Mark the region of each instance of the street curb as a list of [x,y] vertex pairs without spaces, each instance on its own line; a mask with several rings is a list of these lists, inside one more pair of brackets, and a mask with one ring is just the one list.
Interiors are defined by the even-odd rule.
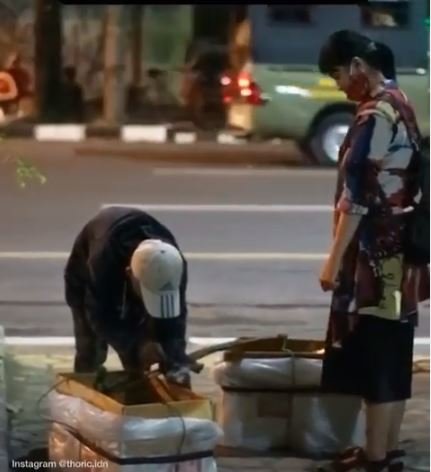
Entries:
[[192,144],[198,142],[225,144],[243,144],[249,141],[248,136],[243,133],[229,130],[200,130],[188,124],[156,124],[148,125],[128,124],[115,126],[99,125],[63,124],[40,124],[25,122],[14,122],[1,125],[0,132],[4,138],[25,138],[34,139],[41,142],[81,142],[93,138],[98,138],[118,140],[125,143],[141,143],[164,144],[168,143],[179,144]]
[[259,166],[309,166],[311,161],[294,141],[277,139],[258,139],[240,131],[230,130],[202,130],[187,124],[166,124],[140,125],[128,124],[119,126],[64,124],[38,124],[24,121],[0,125],[0,137],[11,142],[15,139],[22,139],[41,144],[62,144],[75,145],[75,155],[87,157],[99,157],[128,158],[143,161],[174,164],[188,164],[242,166],[246,165]]
[[5,471],[9,470],[8,443],[8,419],[7,406],[6,387],[5,364],[4,366],[6,348],[4,330],[0,324],[0,470]]

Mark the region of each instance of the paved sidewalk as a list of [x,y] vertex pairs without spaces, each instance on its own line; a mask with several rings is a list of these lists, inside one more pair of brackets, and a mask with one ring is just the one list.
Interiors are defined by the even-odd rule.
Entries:
[[[22,457],[35,448],[46,447],[46,435],[47,423],[40,417],[47,414],[46,405],[42,402],[39,414],[37,406],[38,399],[52,384],[56,371],[70,371],[72,364],[72,348],[63,347],[28,347],[8,346],[5,365],[8,390],[7,395],[8,403],[16,411],[11,420],[12,429],[10,449],[12,458]],[[429,373],[417,373],[414,378],[414,397],[409,403],[403,430],[403,442],[409,453],[410,466],[408,470],[421,472],[429,470]],[[218,456],[219,472],[285,471],[296,472],[311,470],[313,465],[311,460],[288,457],[264,457],[247,454],[241,454],[237,451],[220,450]],[[220,393],[211,378],[211,367],[220,357],[216,355],[205,359],[206,366],[203,373],[194,379],[195,390],[216,399],[219,398]],[[106,366],[111,369],[120,367],[116,355],[110,355]],[[426,363],[419,367],[429,367]]]

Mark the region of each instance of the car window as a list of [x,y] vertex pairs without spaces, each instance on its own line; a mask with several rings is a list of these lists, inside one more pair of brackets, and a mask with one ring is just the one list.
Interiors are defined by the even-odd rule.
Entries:
[[293,25],[295,24],[302,25],[311,23],[311,6],[303,5],[268,5],[268,17],[271,23],[289,24]]
[[365,6],[361,6],[361,22],[364,27],[379,28],[404,28],[409,26],[410,20],[410,2],[406,1],[389,1],[375,1],[371,2]]
[[339,28],[354,29],[376,40],[385,42],[395,53],[397,68],[404,69],[426,68],[425,63],[429,37],[426,24],[429,5],[426,0],[385,0],[370,0],[359,5],[347,5],[340,8],[335,5],[250,5],[248,11],[251,24],[251,56],[254,63],[280,65],[289,65],[317,68],[318,54],[324,40],[334,29],[334,18]]

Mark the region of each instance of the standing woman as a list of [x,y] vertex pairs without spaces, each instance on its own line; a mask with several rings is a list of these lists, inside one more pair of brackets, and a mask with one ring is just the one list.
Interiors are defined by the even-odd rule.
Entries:
[[338,183],[335,198],[335,211],[333,241],[329,257],[321,271],[320,283],[324,291],[333,291],[322,378],[322,388],[327,391],[361,396],[365,403],[367,427],[366,450],[351,448],[331,464],[332,470],[399,471],[403,469],[402,458],[404,452],[399,449],[399,435],[406,402],[411,396],[414,331],[417,321],[419,295],[418,290],[422,268],[408,263],[405,258],[406,210],[411,207],[418,192],[412,176],[418,155],[415,151],[420,139],[413,111],[406,96],[396,85],[393,55],[389,48],[354,32],[343,30],[330,36],[320,52],[319,65],[321,72],[332,77],[348,98],[358,104],[355,119],[340,150]]

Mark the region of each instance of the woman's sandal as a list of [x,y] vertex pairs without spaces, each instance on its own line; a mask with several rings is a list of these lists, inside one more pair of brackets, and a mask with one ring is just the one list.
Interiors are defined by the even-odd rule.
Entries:
[[339,453],[336,457],[336,459],[342,459],[340,460],[346,459],[350,457],[365,457],[365,453],[362,447],[352,446]]
[[336,460],[332,462],[318,467],[316,472],[396,472],[389,469],[389,465],[386,460],[379,462],[371,462],[367,461],[360,463],[353,460],[345,461]]
[[389,472],[403,472],[405,467],[404,460],[406,453],[404,450],[400,449],[396,449],[391,451],[387,453],[388,469]]
[[338,454],[334,460],[318,466],[317,468],[317,472],[345,472],[357,470],[360,470],[362,465],[366,462],[365,454],[362,448],[356,447],[351,447]]
[[403,457],[406,455],[404,450],[394,450],[389,452],[385,460],[378,462],[372,462],[367,460],[364,450],[359,447],[350,447],[338,455],[335,460],[317,467],[317,472],[399,472],[403,472],[404,468]]

